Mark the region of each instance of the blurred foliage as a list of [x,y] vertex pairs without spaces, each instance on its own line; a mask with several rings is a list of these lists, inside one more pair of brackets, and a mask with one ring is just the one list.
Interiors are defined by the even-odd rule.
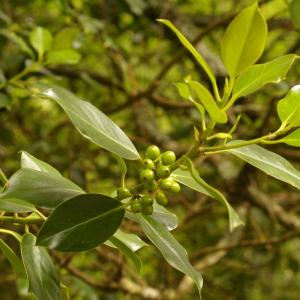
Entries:
[[[225,28],[236,13],[253,1],[181,0],[46,0],[5,0],[0,3],[0,86],[32,64],[33,49],[27,46],[31,30],[39,26],[46,28],[53,34],[53,49],[71,49],[80,55],[80,61],[75,64],[51,63],[24,76],[24,81],[32,83],[42,81],[62,85],[108,114],[131,138],[140,151],[154,143],[165,149],[173,149],[178,155],[188,149],[193,137],[193,123],[199,119],[196,110],[179,97],[173,84],[188,76],[206,83],[208,79],[193,59],[184,50],[172,33],[154,19],[163,18],[171,19],[191,41],[196,39],[198,49],[207,60],[217,77],[218,84],[222,85],[225,72],[224,67],[216,55],[220,53],[220,41]],[[300,239],[295,234],[292,239],[279,239],[292,231],[300,228],[300,195],[293,188],[268,177],[228,155],[218,155],[198,158],[199,172],[212,184],[226,193],[231,202],[246,222],[246,226],[230,235],[228,231],[226,210],[205,197],[188,189],[171,200],[171,209],[180,217],[180,225],[174,234],[188,250],[192,263],[204,273],[203,298],[207,300],[223,299],[268,300],[298,300],[300,291]],[[90,192],[99,192],[110,195],[118,184],[120,171],[114,157],[81,137],[55,102],[33,98],[23,82],[17,80],[1,89],[0,98],[0,165],[7,177],[19,168],[19,151],[24,150],[54,166],[66,176]],[[70,287],[71,299],[174,299],[191,300],[197,297],[196,288],[187,281],[182,281],[182,275],[166,264],[156,250],[150,246],[138,252],[144,262],[140,278],[131,266],[118,252],[103,246],[96,250],[77,255],[55,253],[57,265],[61,264],[60,272],[63,282]],[[269,85],[260,92],[242,99],[229,113],[230,125],[234,124],[237,114],[243,114],[235,137],[246,139],[268,133],[279,125],[278,119],[272,117],[277,100],[285,94],[290,87],[299,82],[300,66],[298,62],[288,74],[288,80],[277,85]],[[269,34],[265,52],[259,62],[264,62],[281,55],[292,53],[300,55],[299,14],[299,1],[270,0],[259,3],[268,22]],[[14,277],[5,258],[0,255],[0,295],[3,300],[17,299]],[[275,151],[286,157],[299,169],[300,151],[288,147],[276,146]],[[132,282],[129,290],[111,289],[109,282],[123,283],[129,278]],[[138,172],[133,164],[129,164],[128,182]],[[133,225],[123,230],[137,233],[145,238],[138,228]],[[231,245],[237,243],[236,247],[222,249],[221,245]],[[243,241],[257,241],[249,245],[243,246]],[[143,295],[142,290],[150,289],[148,296]],[[277,238],[278,242],[262,243]],[[7,243],[14,243],[9,237]]]

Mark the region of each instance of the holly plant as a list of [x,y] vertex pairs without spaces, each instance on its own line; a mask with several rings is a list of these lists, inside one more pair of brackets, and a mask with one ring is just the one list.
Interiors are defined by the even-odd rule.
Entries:
[[[176,216],[168,210],[168,203],[172,202],[173,195],[181,192],[182,185],[218,201],[227,210],[230,231],[243,225],[243,221],[222,193],[202,178],[195,162],[198,157],[223,153],[233,155],[274,177],[300,189],[300,173],[284,158],[263,147],[283,143],[296,147],[300,147],[300,85],[293,86],[283,98],[278,101],[277,111],[281,124],[274,132],[249,140],[234,140],[235,131],[239,125],[240,115],[236,116],[234,126],[229,125],[228,114],[239,99],[254,93],[270,83],[277,84],[282,81],[298,57],[293,54],[285,55],[263,63],[256,64],[263,52],[267,36],[267,24],[256,2],[240,12],[227,27],[221,45],[221,58],[228,74],[221,89],[208,63],[177,28],[169,20],[161,19],[157,20],[169,28],[198,63],[211,82],[209,87],[191,77],[179,78],[175,85],[184,101],[192,102],[199,114],[199,123],[194,123],[194,143],[186,153],[177,157],[171,149],[163,151],[155,144],[139,152],[129,138],[112,120],[90,103],[81,99],[62,87],[49,84],[45,79],[36,84],[28,80],[22,83],[39,102],[45,99],[56,102],[65,112],[81,135],[105,150],[117,160],[120,173],[120,182],[111,196],[95,193],[88,193],[64,176],[52,166],[24,151],[21,152],[21,168],[8,179],[1,170],[3,189],[0,195],[1,227],[0,232],[14,237],[20,244],[20,255],[1,239],[0,247],[16,273],[18,279],[40,300],[64,299],[63,286],[48,251],[81,252],[96,248],[102,244],[119,249],[132,262],[139,273],[142,263],[136,252],[146,244],[139,236],[121,230],[122,224],[126,222],[137,223],[151,243],[155,246],[170,265],[193,279],[200,294],[203,283],[201,274],[190,264],[187,253],[181,244],[172,236],[172,230],[178,226]],[[31,48],[23,44],[23,49],[29,53],[33,60],[24,71],[8,82],[16,82],[28,74],[57,61],[61,63],[76,63],[80,56],[73,49],[51,50],[52,36],[46,29],[37,28],[30,35]],[[128,180],[127,169],[128,163],[135,164],[140,171],[134,180]],[[5,224],[18,224],[18,230],[14,231]]]

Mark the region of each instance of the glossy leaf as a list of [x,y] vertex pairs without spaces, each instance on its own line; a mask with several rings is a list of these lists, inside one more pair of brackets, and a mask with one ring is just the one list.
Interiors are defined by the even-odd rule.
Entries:
[[297,129],[289,134],[283,138],[279,140],[281,142],[292,146],[299,147],[300,147],[300,128]]
[[170,231],[174,230],[178,225],[178,219],[176,215],[164,207],[154,202],[153,206],[154,210],[152,216],[153,219],[162,224]]
[[300,85],[296,85],[291,89],[285,97],[278,102],[277,109],[278,114],[281,121],[283,123],[286,125],[290,125],[293,127],[300,126],[300,117],[299,119],[300,111]]
[[118,239],[120,240],[128,246],[131,250],[135,252],[142,248],[146,246],[148,246],[148,244],[143,241],[140,237],[135,234],[129,233],[127,233],[119,229],[118,229],[113,236]]
[[33,48],[37,51],[39,59],[41,60],[41,59],[46,52],[51,48],[53,38],[51,32],[49,32],[46,28],[40,27],[35,27],[30,34],[30,42]]
[[0,29],[0,34],[4,36],[11,41],[20,47],[20,51],[21,50],[32,58],[34,57],[34,53],[33,52],[26,42],[23,38],[19,36],[15,33],[8,30],[3,30],[5,29],[1,30]]
[[186,250],[179,243],[163,224],[159,223],[150,216],[144,216],[140,214],[131,214],[131,218],[140,224],[144,232],[151,242],[156,246],[163,256],[168,263],[173,267],[183,273],[192,278],[197,286],[200,295],[202,289],[203,281],[201,274],[196,270],[193,267],[189,262]]
[[176,35],[185,48],[192,54],[199,64],[204,70],[210,79],[214,86],[215,84],[216,86],[216,80],[214,75],[212,71],[207,63],[203,58],[201,55],[194,47],[185,37],[169,20],[163,19],[156,20],[164,24],[170,28]]
[[60,284],[57,272],[53,263],[45,248],[41,247],[35,245],[36,241],[35,236],[27,232],[22,239],[21,246],[21,250],[23,261],[29,282],[29,290],[40,300],[63,300],[60,290]]
[[21,167],[35,170],[48,173],[55,175],[62,176],[59,171],[58,171],[53,167],[47,163],[38,159],[27,152],[26,151],[22,151],[21,154]]
[[221,45],[222,59],[230,77],[234,78],[237,75],[256,62],[262,54],[265,45],[267,34],[267,27],[266,22],[259,9],[256,2],[250,6],[246,8],[237,15],[227,28]]
[[190,188],[215,199],[225,206],[227,210],[229,219],[229,223],[230,231],[233,231],[235,228],[244,224],[243,222],[233,208],[229,203],[224,195],[219,191],[205,182],[200,176],[197,170],[194,169],[194,175],[189,170],[185,170],[177,169],[171,175],[174,180]]
[[194,81],[189,81],[188,84],[199,100],[203,106],[207,111],[212,119],[217,122],[220,123],[226,123],[227,121],[227,117],[225,112],[220,109],[208,89],[198,82]]
[[[243,146],[243,147],[226,150],[228,152],[236,156],[271,176],[287,183],[299,189],[300,189],[300,172],[293,167],[288,161],[279,155],[275,153],[265,149],[263,147],[256,145]],[[243,142],[241,141],[232,141],[226,145]]]
[[289,4],[289,9],[291,17],[291,19],[293,23],[296,28],[300,28],[300,1],[298,0],[292,0]]
[[26,274],[22,261],[15,253],[10,247],[10,246],[5,243],[1,238],[0,241],[0,249],[3,254],[7,259],[12,267],[18,278],[19,277],[25,278],[26,276]]
[[53,50],[49,52],[48,51],[46,62],[46,64],[77,64],[80,60],[81,56],[76,50],[70,49],[60,49],[58,50]]
[[233,90],[233,97],[236,99],[243,96],[246,96],[258,90],[268,83],[277,83],[285,79],[287,73],[294,62],[296,60],[297,56],[293,54],[289,54],[277,58],[267,63],[254,65],[250,67],[239,75],[235,83]]
[[38,235],[37,244],[62,251],[83,251],[94,248],[106,241],[114,234],[119,227],[124,217],[124,209],[122,204],[113,198],[104,195],[96,194],[87,194],[77,196],[64,202],[58,206],[43,225]]
[[43,92],[43,96],[56,101],[65,111],[74,125],[83,136],[92,141],[103,148],[124,158],[134,160],[139,159],[140,157],[135,147],[125,133],[109,118],[89,102],[83,101],[70,92],[60,87],[52,87]]
[[77,195],[85,193],[82,189],[72,182],[64,177],[49,173],[34,170],[26,168],[22,168],[12,175],[4,192],[0,194],[0,201],[2,200],[17,199],[24,200],[38,207],[53,208],[57,206],[60,203]]

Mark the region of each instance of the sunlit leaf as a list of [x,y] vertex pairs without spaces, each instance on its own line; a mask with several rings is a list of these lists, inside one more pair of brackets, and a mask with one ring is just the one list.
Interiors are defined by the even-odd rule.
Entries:
[[293,127],[300,126],[300,117],[299,119],[300,111],[300,85],[296,85],[291,89],[285,97],[278,102],[277,109],[278,114],[281,121],[283,123],[286,125],[290,125]]
[[[293,167],[288,161],[279,155],[275,153],[265,149],[258,145],[248,145],[243,147],[226,150],[228,152],[236,156],[259,169],[271,176],[287,183],[299,189],[300,189],[300,172]],[[241,141],[231,141],[228,145],[243,142]]]
[[43,56],[51,47],[53,38],[51,32],[45,28],[41,27],[35,27],[30,34],[30,42],[33,47],[37,52],[38,54],[39,60],[41,60]]
[[134,160],[139,159],[140,157],[135,147],[127,136],[112,120],[90,103],[82,100],[67,90],[56,86],[43,91],[43,96],[47,98],[55,100],[65,111],[74,125],[83,136],[92,141],[103,148],[124,158]]
[[262,64],[257,64],[250,67],[239,75],[235,83],[233,90],[233,97],[236,98],[248,95],[258,90],[268,83],[277,83],[283,80],[290,68],[294,62],[296,60],[297,56],[293,54],[289,54],[277,58],[269,62]]
[[81,56],[76,50],[70,49],[61,49],[57,50],[52,50],[49,52],[47,54],[46,64],[77,64],[80,60]]
[[299,147],[300,147],[300,128],[297,129],[289,134],[283,138],[279,140],[281,142],[292,146]]
[[237,15],[227,28],[221,45],[222,59],[228,72],[231,77],[234,77],[256,62],[262,54],[265,45],[267,34],[267,27],[266,22],[259,9],[256,2],[250,6],[246,8]]

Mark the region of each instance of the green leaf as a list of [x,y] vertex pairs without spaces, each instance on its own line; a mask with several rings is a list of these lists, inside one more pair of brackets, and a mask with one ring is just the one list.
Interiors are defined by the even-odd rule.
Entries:
[[199,64],[204,70],[210,79],[214,87],[216,86],[216,80],[214,75],[212,71],[207,63],[203,58],[201,55],[194,47],[185,37],[169,20],[163,19],[156,20],[164,24],[170,28],[176,35],[185,48],[192,54]]
[[194,81],[189,81],[188,84],[190,87],[195,93],[197,97],[203,106],[207,111],[212,119],[217,122],[220,123],[226,123],[227,121],[227,116],[225,112],[220,109],[208,89],[198,82]]
[[193,174],[188,170],[177,169],[170,175],[174,180],[190,188],[215,199],[225,206],[227,210],[229,219],[229,223],[230,231],[232,231],[239,226],[244,225],[244,222],[240,218],[233,208],[228,202],[224,195],[219,191],[208,184],[201,178],[197,170],[193,169]]
[[300,147],[300,128],[297,129],[288,135],[283,138],[277,141],[293,146],[298,147]]
[[87,194],[77,196],[62,203],[56,208],[43,225],[39,232],[37,240],[37,244],[62,251],[83,251],[94,248],[106,241],[114,234],[119,227],[123,219],[125,213],[122,203],[108,196],[97,194]]
[[0,34],[4,36],[8,39],[14,43],[19,46],[22,51],[27,54],[32,58],[34,58],[34,54],[30,47],[28,45],[23,38],[19,36],[13,32],[6,30],[2,29],[4,30],[0,30]]
[[3,108],[10,108],[11,104],[11,99],[7,94],[0,92],[0,109]]
[[35,206],[32,204],[23,200],[15,198],[8,198],[2,197],[1,198],[2,194],[0,194],[0,211],[11,212],[16,213],[20,213],[31,212],[35,210]]
[[59,176],[62,176],[59,171],[58,171],[53,167],[47,163],[36,158],[27,152],[26,151],[22,151],[21,154],[21,167],[35,170],[48,173]]
[[47,54],[46,64],[77,64],[80,60],[81,56],[76,50],[70,49],[61,49],[57,50],[52,50],[49,52]]
[[237,75],[256,62],[262,54],[265,45],[267,34],[267,24],[258,7],[256,2],[250,6],[246,8],[237,15],[227,28],[221,45],[222,59],[230,77],[234,78]]
[[250,67],[239,75],[235,83],[233,90],[233,98],[237,99],[237,98],[251,94],[258,90],[268,83],[277,83],[283,80],[292,65],[297,58],[297,56],[293,54],[289,54],[277,58],[267,63],[254,65]]
[[0,240],[0,248],[3,254],[7,259],[8,260],[17,276],[18,277],[22,277],[22,278],[26,277],[26,274],[22,261],[8,245],[1,239]]
[[291,19],[293,23],[296,28],[300,28],[300,1],[298,0],[292,0],[289,5],[289,12],[290,10]]
[[148,246],[148,244],[143,241],[140,237],[135,234],[129,233],[127,233],[119,229],[118,229],[113,236],[118,239],[122,241],[124,243],[134,252],[135,252],[142,248],[146,246]]
[[43,56],[51,47],[53,38],[51,32],[49,32],[46,28],[40,27],[35,27],[30,34],[30,42],[33,47],[37,52],[38,54],[39,60],[41,60]]
[[170,231],[174,230],[178,225],[178,219],[176,215],[164,207],[154,202],[153,206],[154,210],[152,216],[153,219],[162,224]]
[[0,169],[0,180],[3,184],[7,184],[6,183],[8,180],[5,174],[1,168]]
[[60,203],[77,195],[85,193],[82,189],[72,182],[64,177],[49,173],[23,168],[14,173],[9,180],[5,191],[0,194],[0,200],[19,199],[24,200],[38,207],[53,208],[57,206]]
[[74,27],[69,27],[60,31],[55,35],[53,39],[52,48],[50,48],[54,50],[63,49],[67,49],[72,48],[74,42],[79,34],[80,33],[78,28]]
[[[288,161],[279,155],[275,153],[265,149],[263,147],[256,145],[243,146],[243,147],[226,150],[228,152],[236,156],[271,176],[287,183],[299,189],[300,189],[300,172],[293,167]],[[226,144],[228,145],[243,142],[240,140],[236,140]]]
[[40,300],[63,300],[60,290],[60,284],[57,272],[53,263],[49,255],[46,250],[42,247],[35,246],[36,240],[35,236],[27,232],[22,239],[21,246],[21,250],[23,261],[29,282],[29,290]]
[[194,269],[190,263],[188,259],[186,250],[182,247],[174,237],[163,224],[159,223],[150,216],[144,216],[140,214],[130,214],[132,219],[140,224],[144,232],[149,239],[159,250],[167,262],[173,267],[183,273],[192,278],[197,286],[200,295],[202,289],[203,281],[201,274]]
[[114,122],[89,102],[83,101],[70,92],[60,87],[52,87],[43,92],[43,96],[56,101],[65,111],[74,125],[81,134],[88,139],[107,150],[124,158],[134,160],[139,159],[140,157],[135,147],[127,136]]
[[174,84],[176,87],[181,97],[193,103],[199,112],[202,118],[204,119],[205,117],[205,110],[203,106],[199,103],[195,101],[192,97],[190,93],[189,87],[187,83],[183,83],[179,82]]
[[126,239],[124,240],[117,238],[116,235],[114,235],[107,241],[104,243],[108,246],[119,249],[126,257],[132,261],[134,265],[137,272],[140,273],[141,268],[142,264],[141,260],[135,252],[135,251],[131,249],[130,244],[128,246],[128,242],[127,244]]
[[300,120],[299,116],[300,112],[300,85],[296,85],[291,89],[290,90],[286,96],[278,102],[277,109],[278,114],[280,119],[284,126],[285,125],[290,125],[293,127],[300,126]]

